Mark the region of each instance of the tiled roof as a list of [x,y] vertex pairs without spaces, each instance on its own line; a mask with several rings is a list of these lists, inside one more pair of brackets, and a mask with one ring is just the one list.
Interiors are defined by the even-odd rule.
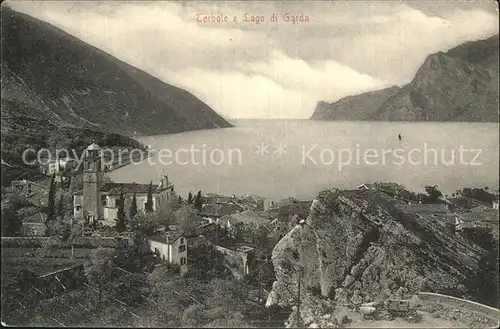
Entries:
[[251,210],[247,210],[241,213],[238,213],[227,216],[227,219],[240,223],[247,224],[257,224],[261,225],[269,223],[269,220],[266,219],[260,216]]
[[[120,195],[123,189],[123,194],[130,194],[134,193],[139,194],[148,194],[150,184],[128,183],[105,183],[100,189],[101,192],[105,192],[110,195],[115,196]],[[152,193],[158,193],[165,190],[158,185],[152,184]],[[75,195],[79,195],[83,194],[83,190],[72,193]],[[171,188],[174,186],[171,184],[166,188]]]
[[358,186],[358,189],[362,187],[365,187],[369,189],[376,189],[377,187],[377,185],[373,183],[369,183],[367,184],[362,184]]
[[213,193],[206,193],[201,196],[203,197],[224,197],[224,196],[219,194]]
[[243,210],[244,209],[240,206],[234,203],[225,203],[221,204],[207,204],[203,205],[201,210],[200,215],[205,216],[215,216],[220,217]]
[[219,213],[222,207],[222,205],[218,204],[204,204],[202,207],[200,214],[203,215],[219,215]]
[[257,196],[248,195],[241,199],[241,202],[250,203],[258,203],[264,201],[265,199],[261,197]]
[[162,243],[166,243],[170,244],[174,242],[179,238],[183,236],[181,233],[177,232],[163,232],[165,233],[158,234],[154,236],[150,237],[150,240]]
[[[108,192],[109,195],[119,195],[123,191],[124,194],[135,193],[141,193],[146,194],[148,193],[150,184],[127,183],[106,183],[101,187],[100,192]],[[157,191],[157,186],[153,185],[152,188],[153,193]]]

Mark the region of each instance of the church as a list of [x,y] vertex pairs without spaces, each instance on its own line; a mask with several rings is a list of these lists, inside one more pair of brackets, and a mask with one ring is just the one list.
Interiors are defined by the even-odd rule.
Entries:
[[[135,193],[138,211],[144,211],[150,184],[126,183],[104,183],[104,174],[101,162],[101,149],[94,141],[84,150],[83,159],[83,190],[74,193],[73,198],[73,213],[75,219],[83,220],[87,223],[91,224],[97,222],[107,226],[116,226],[119,199],[122,192],[124,196],[124,205],[125,213],[127,213]],[[174,187],[169,181],[167,175],[162,175],[159,184],[152,186],[152,193],[153,209],[156,209],[161,199],[167,199],[174,191]]]

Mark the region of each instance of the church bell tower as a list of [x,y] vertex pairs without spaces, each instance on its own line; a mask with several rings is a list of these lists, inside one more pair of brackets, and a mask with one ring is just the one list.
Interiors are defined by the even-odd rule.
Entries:
[[88,146],[84,152],[84,157],[83,161],[84,165],[83,182],[83,200],[82,204],[83,216],[86,222],[90,224],[94,224],[98,220],[103,218],[103,209],[100,198],[100,191],[103,181],[103,174],[101,166],[101,148],[93,140],[92,144]]

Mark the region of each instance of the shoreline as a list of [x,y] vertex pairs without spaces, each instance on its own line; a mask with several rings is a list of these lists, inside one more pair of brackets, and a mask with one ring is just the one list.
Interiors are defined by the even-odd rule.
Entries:
[[[131,162],[129,156],[126,161],[123,162],[126,162],[116,166],[115,166],[111,169],[106,170],[105,173],[107,174],[115,171],[119,169],[132,164],[132,160]],[[153,152],[149,151],[147,151],[142,154],[141,155],[141,161],[137,163],[141,163],[149,158],[153,156]]]

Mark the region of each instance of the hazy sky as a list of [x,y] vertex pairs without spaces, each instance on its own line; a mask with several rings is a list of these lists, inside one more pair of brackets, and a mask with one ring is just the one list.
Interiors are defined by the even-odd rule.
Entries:
[[[428,54],[447,49],[470,40],[482,39],[498,33],[498,10],[494,1],[442,1],[374,1],[242,2],[159,2],[116,2],[10,1],[9,5],[14,9],[46,21],[87,42],[167,82],[189,90],[219,113],[232,118],[306,118],[310,116],[318,100],[335,101],[345,96],[389,86],[407,83]],[[227,15],[228,23],[197,23],[197,13]],[[308,16],[308,22],[292,24],[282,21],[285,13]],[[266,21],[259,24],[242,22],[245,13],[264,17]],[[273,23],[268,20],[273,13],[278,13],[280,21]],[[239,22],[233,23],[233,16],[238,16]]]

